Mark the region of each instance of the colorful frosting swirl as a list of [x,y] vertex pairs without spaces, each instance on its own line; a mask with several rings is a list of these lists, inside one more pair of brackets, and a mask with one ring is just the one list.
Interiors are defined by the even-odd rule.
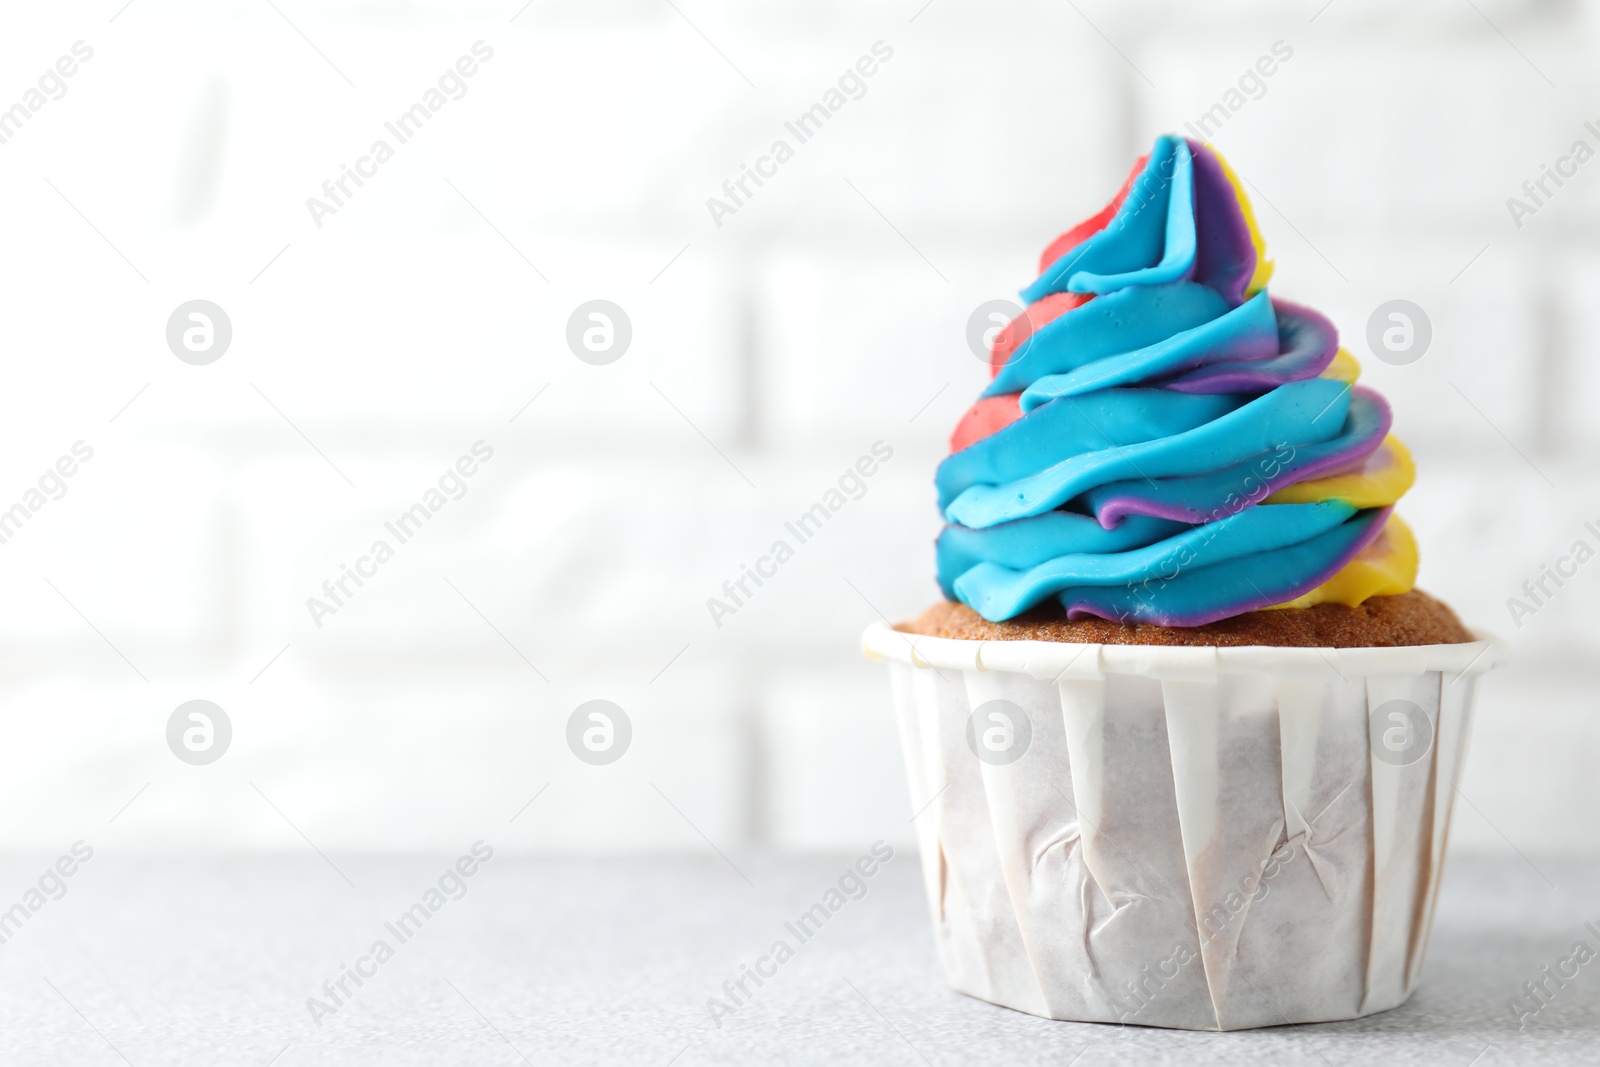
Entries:
[[1064,234],[1043,253],[1040,276],[1021,293],[1028,308],[996,335],[991,350],[993,381],[959,424],[935,479],[946,525],[937,543],[938,577],[945,594],[997,622],[1054,598],[1070,615],[1193,627],[1263,607],[1302,607],[1325,601],[1351,604],[1412,589],[1418,560],[1413,537],[1391,508],[1414,481],[1410,455],[1390,431],[1391,411],[1381,396],[1355,384],[1359,369],[1324,316],[1266,293],[1271,270],[1247,198],[1226,162],[1208,145],[1170,136],[1160,138],[1107,208]]

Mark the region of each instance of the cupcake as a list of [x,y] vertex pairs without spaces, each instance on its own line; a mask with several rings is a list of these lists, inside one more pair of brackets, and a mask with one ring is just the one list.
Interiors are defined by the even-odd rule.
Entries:
[[993,339],[990,384],[958,424],[934,482],[945,524],[934,553],[943,600],[910,623],[868,629],[865,651],[889,662],[933,927],[950,985],[975,997],[1048,1018],[1216,1030],[1353,1018],[1401,1005],[1416,987],[1435,902],[1477,677],[1504,657],[1501,645],[1468,632],[1447,606],[1415,588],[1418,546],[1394,508],[1415,477],[1384,398],[1358,383],[1359,368],[1324,315],[1268,293],[1271,268],[1246,195],[1222,156],[1205,143],[1162,136],[1107,207],[1048,246],[1022,313]]

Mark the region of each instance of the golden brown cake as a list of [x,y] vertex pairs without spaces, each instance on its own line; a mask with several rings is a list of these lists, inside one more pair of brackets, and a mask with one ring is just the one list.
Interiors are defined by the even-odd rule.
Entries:
[[1463,643],[1475,640],[1450,608],[1417,589],[1400,595],[1371,597],[1355,608],[1327,602],[1307,608],[1288,608],[1254,611],[1197,627],[1164,627],[1156,625],[1118,623],[1090,616],[1070,621],[1058,605],[1041,606],[1007,621],[989,622],[964,604],[946,601],[928,608],[918,619],[896,626],[901,632],[945,638],[992,641],[1036,640],[1074,643],[1169,645],[1177,646],[1384,647]]

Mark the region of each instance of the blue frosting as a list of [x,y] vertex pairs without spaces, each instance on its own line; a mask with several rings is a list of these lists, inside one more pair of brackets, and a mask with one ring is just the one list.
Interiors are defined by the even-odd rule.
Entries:
[[1054,597],[1072,614],[1188,627],[1293,599],[1322,583],[1378,535],[1388,508],[1359,508],[1338,499],[1306,504],[1262,504],[1279,487],[1357,466],[1382,443],[1391,423],[1388,406],[1374,393],[1319,376],[1336,354],[1337,334],[1322,315],[1247,289],[1257,263],[1250,229],[1231,183],[1211,150],[1174,137],[1162,137],[1106,226],[1054,258],[1022,294],[1031,304],[1060,293],[1093,294],[1027,334],[982,396],[1014,399],[1020,417],[948,456],[935,479],[947,526],[937,542],[938,578],[943,591],[991,620],[1006,619]]

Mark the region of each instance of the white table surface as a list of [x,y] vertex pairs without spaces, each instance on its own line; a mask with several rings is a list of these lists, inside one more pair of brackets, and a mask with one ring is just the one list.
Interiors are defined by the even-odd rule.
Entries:
[[[1420,992],[1399,1010],[1354,1022],[1217,1034],[1050,1022],[950,993],[937,966],[915,856],[903,851],[738,1013],[713,1027],[705,1001],[783,933],[782,925],[816,900],[853,857],[733,856],[742,874],[709,851],[705,859],[542,860],[496,856],[332,1016],[314,1025],[305,1001],[386,933],[383,926],[432,885],[451,858],[271,857],[201,860],[95,856],[0,948],[0,1064],[67,1064],[538,1064],[966,1064],[1473,1064],[1600,1062],[1600,959],[1584,969],[1521,1031],[1506,1004],[1526,980],[1569,953],[1586,920],[1600,921],[1600,862],[1454,857],[1449,864]],[[0,861],[0,909],[19,899],[50,859],[10,857]]]

